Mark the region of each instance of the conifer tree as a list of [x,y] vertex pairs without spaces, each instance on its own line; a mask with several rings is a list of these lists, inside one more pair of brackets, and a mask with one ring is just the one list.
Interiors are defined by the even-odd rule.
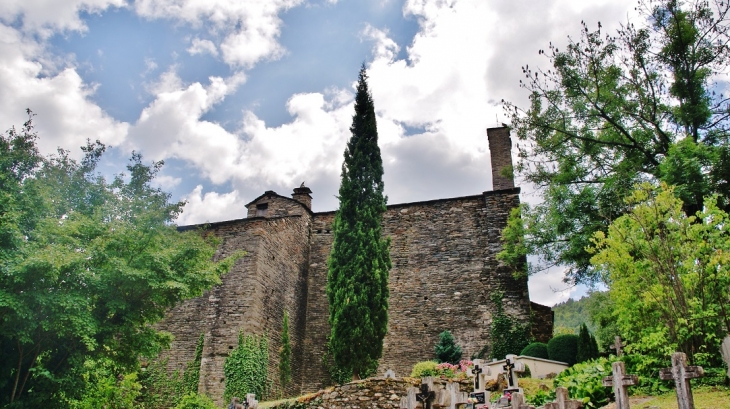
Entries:
[[281,344],[279,360],[279,377],[282,393],[286,388],[291,380],[291,349],[289,333],[289,316],[288,311],[285,311],[283,318],[281,338]]
[[439,334],[439,341],[435,346],[435,355],[438,362],[441,363],[446,362],[454,365],[458,364],[462,356],[462,351],[460,346],[456,344],[453,336],[450,331],[446,330]]
[[344,155],[339,193],[339,206],[333,225],[333,246],[328,262],[327,294],[329,303],[329,322],[331,326],[330,346],[335,363],[342,370],[351,370],[355,379],[374,370],[382,353],[382,342],[387,330],[389,292],[388,287],[388,278],[391,265],[389,254],[389,240],[382,237],[381,219],[386,209],[387,198],[383,195],[383,169],[378,140],[374,104],[368,88],[366,71],[363,64],[359,74],[351,134]]
[[588,360],[598,358],[599,355],[597,343],[594,336],[589,331],[584,322],[580,328],[577,349],[576,362],[580,363]]

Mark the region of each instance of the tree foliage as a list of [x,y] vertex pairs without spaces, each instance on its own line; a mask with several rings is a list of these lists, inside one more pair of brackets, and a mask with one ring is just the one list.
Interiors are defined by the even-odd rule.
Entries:
[[599,354],[598,347],[595,337],[590,333],[586,325],[584,324],[580,326],[580,331],[578,336],[578,340],[576,356],[576,363],[584,362],[593,359],[598,358]]
[[328,263],[327,293],[329,304],[329,322],[331,326],[330,344],[335,362],[340,368],[347,369],[357,376],[376,366],[376,362],[382,356],[382,341],[387,331],[389,290],[388,279],[391,264],[389,254],[389,240],[382,238],[382,216],[386,209],[386,198],[383,193],[383,169],[379,146],[374,105],[368,88],[366,72],[364,66],[360,70],[355,101],[355,112],[350,130],[352,134],[345,151],[339,193],[339,208],[336,214],[333,227],[334,240]]
[[140,355],[153,357],[171,338],[152,329],[152,324],[161,319],[165,311],[183,299],[201,295],[203,291],[220,281],[220,275],[229,270],[233,257],[217,263],[211,261],[217,244],[213,238],[204,238],[197,232],[181,233],[171,224],[182,210],[183,203],[172,203],[168,194],[151,185],[163,162],[145,165],[140,155],[134,153],[128,166],[129,175],[118,175],[110,183],[93,172],[105,149],[98,141],[83,147],[84,157],[80,162],[73,160],[67,151],[60,150],[56,156],[44,157],[38,153],[31,117],[20,130],[12,128],[0,137],[0,405],[12,403],[56,407],[82,395],[86,384],[82,375],[88,372],[83,365],[89,361],[108,363],[115,375],[124,375],[137,369]]
[[730,330],[730,317],[728,309],[730,298],[730,225],[727,213],[717,206],[715,196],[704,201],[704,209],[693,216],[687,216],[673,188],[666,185],[657,188],[647,183],[640,186],[627,200],[632,210],[612,223],[606,234],[599,232],[595,234],[593,263],[605,274],[604,278],[610,287],[609,296],[612,301],[612,316],[621,334],[628,342],[630,351],[666,356],[677,350],[684,352],[693,360],[711,364],[719,364],[719,343]]
[[[594,281],[598,278],[586,250],[595,231],[606,231],[609,224],[628,211],[623,199],[631,194],[634,185],[642,181],[663,181],[677,186],[675,193],[683,200],[685,212],[690,215],[702,208],[703,198],[713,193],[720,194],[719,206],[726,209],[729,204],[730,147],[728,139],[729,99],[713,90],[723,88],[723,76],[714,75],[726,72],[730,49],[728,45],[728,2],[719,1],[642,0],[638,8],[645,20],[639,24],[626,23],[614,34],[603,34],[600,23],[594,32],[584,24],[579,38],[571,39],[565,50],[553,46],[539,53],[546,55],[552,67],[546,70],[523,67],[526,80],[520,84],[530,93],[530,106],[524,110],[510,103],[505,104],[519,141],[520,161],[516,168],[520,175],[539,188],[544,203],[532,206],[525,205],[511,219],[504,236],[514,245],[507,246],[499,258],[515,264],[527,253],[541,256],[542,264],[530,267],[532,271],[557,264],[570,266],[566,279],[575,283]],[[525,231],[523,242],[517,241],[519,228]]]
[[455,365],[460,362],[462,355],[462,351],[460,346],[456,344],[453,336],[450,331],[446,330],[439,334],[439,342],[436,343],[435,348],[435,355],[439,363],[446,362]]
[[[530,333],[530,327],[529,323],[520,322],[513,317],[506,314],[503,307],[502,299],[504,296],[504,292],[494,292],[490,298],[496,310],[492,317],[492,322],[490,326],[491,344],[488,356],[489,359],[505,359],[506,355],[511,354],[519,354],[532,340]],[[486,345],[478,355],[483,356],[487,348]]]
[[549,359],[568,363],[568,365],[572,365],[576,363],[576,359],[579,335],[569,334],[564,334],[556,336],[549,340],[548,344],[547,344]]

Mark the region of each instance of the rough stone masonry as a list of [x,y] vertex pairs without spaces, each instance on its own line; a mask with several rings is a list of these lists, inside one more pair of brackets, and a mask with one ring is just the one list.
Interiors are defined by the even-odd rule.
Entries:
[[[284,394],[291,395],[319,390],[330,382],[322,360],[329,328],[326,291],[327,261],[333,239],[331,229],[335,212],[311,212],[312,191],[303,185],[293,190],[292,199],[269,190],[247,205],[247,218],[210,224],[206,228],[222,240],[216,257],[223,257],[242,249],[247,253],[217,285],[201,297],[184,302],[169,312],[158,328],[172,333],[175,338],[167,357],[169,370],[182,369],[192,360],[198,338],[204,333],[204,348],[200,371],[199,392],[208,394],[221,404],[225,385],[223,364],[230,351],[236,347],[239,331],[269,337],[269,374],[274,390],[278,390],[278,355],[284,311],[289,312],[293,379]],[[471,196],[389,205],[383,219],[384,235],[391,237],[390,301],[388,331],[378,373],[392,368],[399,376],[408,375],[415,362],[432,359],[439,332],[450,330],[468,358],[491,343],[490,324],[496,309],[489,296],[496,291],[502,292],[505,312],[525,323],[532,321],[533,335],[545,343],[552,332],[553,316],[549,308],[529,302],[527,278],[513,278],[512,270],[495,259],[502,246],[500,238],[511,209],[519,205],[519,188],[515,188],[511,176],[511,145],[509,129],[502,127],[487,129],[495,190]],[[186,226],[179,229],[197,229],[201,226]]]

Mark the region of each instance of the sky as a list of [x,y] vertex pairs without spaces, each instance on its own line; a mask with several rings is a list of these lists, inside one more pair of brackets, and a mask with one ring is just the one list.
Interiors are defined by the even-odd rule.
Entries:
[[[25,108],[32,109],[41,151],[50,154],[61,146],[78,159],[86,139],[99,140],[109,147],[99,170],[109,176],[122,172],[133,150],[142,154],[145,161],[166,161],[156,182],[176,200],[188,201],[177,223],[181,225],[245,218],[245,205],[268,189],[287,196],[303,182],[313,190],[313,211],[335,211],[343,154],[353,115],[354,87],[360,67],[365,64],[376,111],[386,193],[390,204],[472,195],[492,189],[486,128],[507,121],[500,101],[507,100],[526,107],[528,93],[518,85],[525,65],[548,68],[549,61],[537,52],[553,43],[559,47],[580,34],[581,20],[594,29],[600,21],[606,32],[613,31],[633,13],[634,0],[66,0],[2,0],[0,12],[0,128],[19,127],[27,118]],[[559,268],[529,278],[532,301],[550,305],[585,293],[585,288],[566,288]],[[537,201],[532,189],[523,187],[522,201]]]

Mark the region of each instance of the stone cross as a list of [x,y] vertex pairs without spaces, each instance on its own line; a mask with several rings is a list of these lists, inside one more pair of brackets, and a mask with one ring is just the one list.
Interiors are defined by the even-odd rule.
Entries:
[[544,407],[546,409],[579,409],[583,406],[581,401],[568,399],[568,390],[564,387],[557,387],[556,390],[556,402],[546,403]]
[[676,389],[678,404],[678,409],[694,409],[693,398],[689,379],[700,377],[704,375],[704,371],[702,367],[698,366],[686,366],[686,354],[679,352],[675,352],[671,357],[672,364],[672,368],[665,368],[660,370],[660,378],[663,380],[674,380]]
[[621,348],[625,346],[625,344],[621,342],[621,340],[620,336],[615,336],[614,344],[610,346],[610,349],[612,349],[616,350],[616,356],[621,358],[622,354],[622,350]]
[[427,383],[422,383],[420,387],[420,392],[416,394],[416,398],[422,405],[423,409],[431,409],[431,405],[435,397],[435,393],[432,389],[432,386]]
[[450,396],[449,409],[455,409],[461,405],[464,405],[468,403],[468,398],[469,394],[465,392],[461,392],[459,384],[454,382],[449,382],[446,386],[445,390]]
[[727,376],[730,377],[730,335],[729,335],[724,338],[724,339],[721,345],[721,350],[722,356],[724,361],[728,367]]
[[514,391],[522,393],[522,389],[518,387],[518,381],[517,372],[524,372],[524,364],[516,361],[517,356],[511,354],[506,356],[506,362],[503,368],[507,375],[508,387],[505,391],[508,392],[514,392]]
[[603,386],[609,387],[613,387],[614,395],[615,395],[616,409],[630,409],[629,397],[628,396],[628,386],[630,386],[638,384],[638,377],[635,375],[629,375],[625,374],[625,367],[623,362],[614,362],[612,365],[612,376],[604,377],[602,381]]

